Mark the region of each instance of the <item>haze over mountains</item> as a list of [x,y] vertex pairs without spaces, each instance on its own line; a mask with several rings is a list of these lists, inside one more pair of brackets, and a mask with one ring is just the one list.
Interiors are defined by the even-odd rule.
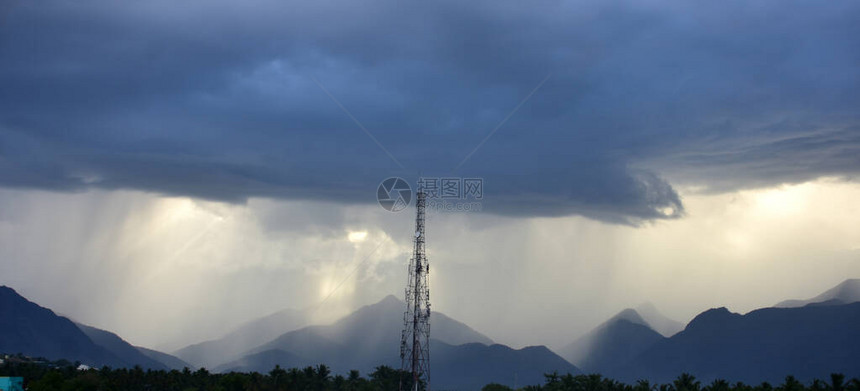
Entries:
[[679,332],[684,329],[684,324],[664,316],[652,303],[644,303],[634,308],[626,308],[589,332],[558,350],[561,356],[586,372],[603,373],[618,365],[631,360],[656,343]]
[[135,365],[139,365],[144,368],[153,369],[169,369],[168,366],[154,359],[140,351],[139,349],[131,345],[115,334],[107,331],[82,324],[76,323],[77,327],[93,341],[97,345],[105,349],[117,357],[123,358],[124,366]]
[[857,326],[860,322],[860,302],[846,305],[818,306],[810,305],[798,308],[765,308],[743,315],[732,313],[724,308],[712,309],[697,316],[682,332],[651,347],[634,360],[606,373],[628,380],[643,378],[665,382],[684,372],[693,374],[704,381],[720,378],[751,383],[766,381],[777,383],[790,374],[803,381],[827,377],[831,373],[842,373],[848,376],[860,376],[860,333]]
[[670,318],[659,312],[655,306],[651,302],[646,302],[636,307],[635,312],[641,317],[643,321],[655,331],[668,338],[684,329],[685,324],[676,320]]
[[190,345],[173,353],[176,356],[199,367],[213,368],[228,361],[238,358],[251,347],[255,347],[270,341],[287,331],[294,330],[309,325],[310,321],[309,310],[286,309],[264,317],[249,321],[221,338]]
[[813,298],[804,300],[786,300],[776,304],[775,307],[780,308],[800,307],[810,304],[827,302],[831,304],[846,304],[860,301],[860,279],[849,279]]
[[66,358],[107,365],[117,365],[121,363],[120,359],[96,344],[69,319],[58,316],[48,309],[39,306],[18,295],[13,289],[3,286],[0,290],[0,351],[12,353],[23,352],[27,354],[56,360]]
[[[310,325],[311,310],[298,310],[288,309],[250,321],[219,339],[191,345],[174,352],[176,356],[200,367],[215,368],[227,363],[241,358],[253,349],[270,342],[284,334]],[[460,322],[454,320],[439,312],[433,312],[433,330],[434,338],[454,345],[476,342],[488,345],[494,343],[491,339]],[[385,307],[383,313],[375,314],[391,321],[393,315],[393,322],[385,323],[384,327],[396,326],[397,339],[400,331],[405,303],[390,295],[374,306],[367,306],[337,323],[354,319],[359,311]],[[364,323],[355,322],[348,327],[364,327],[365,323],[378,322],[368,318]],[[374,329],[367,332],[374,333],[379,329]]]
[[559,350],[560,355],[586,372],[597,373],[605,373],[621,362],[627,362],[635,358],[645,350],[665,338],[657,332],[633,309],[625,309],[577,340]]
[[[722,308],[707,310],[695,317],[681,332],[673,333],[676,323],[660,314],[652,305],[626,309],[560,350],[561,356],[542,346],[515,349],[499,344],[468,326],[435,311],[432,318],[432,363],[431,382],[435,388],[470,390],[494,381],[511,386],[541,383],[546,372],[595,373],[630,382],[641,379],[664,383],[687,371],[705,382],[718,378],[751,383],[778,382],[790,373],[803,381],[825,377],[836,371],[851,377],[860,376],[860,299],[857,279],[846,281],[813,298],[779,303],[786,308],[764,308],[741,315]],[[151,369],[175,369],[199,364],[215,371],[269,371],[276,365],[293,368],[326,363],[336,374],[355,369],[367,374],[379,365],[399,366],[399,341],[405,303],[390,295],[329,325],[308,325],[308,311],[282,311],[247,323],[220,339],[192,345],[178,351],[187,357],[196,357],[190,364],[169,354],[132,346],[116,334],[73,322],[21,297],[12,288],[0,287],[0,351],[76,361],[93,366],[131,367],[137,365]]]
[[149,351],[144,352],[128,343],[115,334],[85,325],[76,323],[24,298],[11,288],[0,286],[0,353],[23,353],[27,355],[55,360],[65,359],[73,361],[78,361],[91,366],[131,367],[137,365],[149,369],[160,369],[177,368],[180,362],[166,354]]
[[[324,362],[336,372],[344,372],[354,368],[366,373],[383,364],[399,368],[400,361],[398,348],[405,304],[393,296],[389,296],[377,303],[363,307],[332,325],[306,327],[286,333],[266,344],[249,350],[245,356],[217,367],[214,371],[264,371],[271,368],[273,362],[280,362],[282,366],[304,366]],[[532,347],[516,350],[503,345],[493,344],[490,339],[464,324],[437,312],[433,314],[431,330],[432,385],[444,388],[478,388],[490,382],[532,384],[542,382],[544,372],[579,373],[575,367],[545,347]]]
[[595,372],[626,381],[646,379],[656,382],[667,382],[684,372],[690,373],[705,381],[718,378],[756,383],[763,381],[779,382],[789,373],[803,380],[826,377],[832,372],[841,372],[852,377],[860,374],[860,330],[857,326],[860,322],[860,279],[846,281],[811,299],[786,301],[778,305],[791,308],[763,308],[744,315],[732,313],[725,308],[711,309],[695,317],[682,331],[667,338],[661,335],[634,309],[626,309],[560,350],[561,355],[587,372]]
[[[299,327],[309,319],[304,311],[283,311],[248,323],[221,339],[193,345],[179,351],[188,354],[199,354],[203,351],[218,352],[204,358],[205,362],[221,362],[213,371],[251,371],[268,372],[276,365],[291,367],[326,364],[339,374],[355,369],[367,374],[380,365],[399,367],[399,341],[405,304],[393,296],[389,296],[377,303],[363,307],[334,324]],[[9,288],[3,287],[0,294],[0,351],[76,361],[92,366],[132,367],[138,365],[147,369],[177,369],[191,365],[174,356],[152,350],[132,346],[114,333],[73,322],[25,299]],[[491,339],[462,323],[437,312],[433,314],[433,336],[431,347],[433,354],[433,386],[451,389],[478,389],[491,381],[509,385],[542,383],[544,373],[555,371],[562,373],[579,373],[578,369],[545,347],[539,346],[516,349],[494,343]],[[276,331],[280,326],[287,331],[265,343],[255,346],[255,342]]]

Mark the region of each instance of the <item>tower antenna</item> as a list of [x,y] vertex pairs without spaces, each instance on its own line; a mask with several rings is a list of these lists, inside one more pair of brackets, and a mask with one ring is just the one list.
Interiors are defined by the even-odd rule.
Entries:
[[[401,365],[400,391],[429,391],[430,370],[429,365],[430,304],[429,299],[429,265],[425,252],[425,215],[426,193],[419,191],[416,198],[416,227],[414,237],[414,249],[409,264],[407,286],[405,292],[406,300],[406,310],[404,314],[404,328],[402,332],[400,351],[402,364]],[[411,380],[411,384],[407,384],[407,380]]]

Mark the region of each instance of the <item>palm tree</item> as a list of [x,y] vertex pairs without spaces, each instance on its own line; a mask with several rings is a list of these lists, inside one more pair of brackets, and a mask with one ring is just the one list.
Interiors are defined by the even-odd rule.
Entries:
[[344,391],[346,388],[346,378],[342,375],[338,374],[333,378],[332,383],[333,389],[337,391]]
[[825,387],[822,382],[818,379],[814,379],[812,383],[809,388],[813,391],[822,391],[826,388]]
[[363,379],[362,379],[358,370],[351,370],[348,375],[346,383],[346,387],[348,391],[356,391],[358,390]]
[[553,371],[552,373],[546,373],[544,374],[545,380],[547,386],[551,386],[556,384],[560,382],[560,377],[557,371]]
[[599,374],[590,374],[585,377],[584,382],[585,390],[590,391],[598,391],[603,390],[602,385],[603,387],[603,377]]
[[325,364],[320,364],[315,368],[313,380],[316,390],[321,391],[325,390],[330,379],[331,371]]
[[496,383],[489,383],[482,388],[481,391],[513,391],[513,389],[505,385],[500,384]]
[[631,389],[634,391],[654,391],[656,388],[656,386],[649,384],[651,383],[647,380],[638,380],[635,386]]
[[778,391],[804,391],[804,387],[802,383],[801,383],[793,376],[790,375],[785,378],[784,384],[777,388]]
[[773,389],[772,385],[768,382],[764,382],[759,385],[760,386],[755,387],[755,390],[758,391],[772,391]]
[[833,391],[844,391],[844,375],[839,373],[833,373],[829,376],[831,376],[831,381],[830,390]]
[[730,387],[729,383],[725,380],[721,379],[715,379],[711,384],[703,388],[703,391],[730,391]]
[[682,373],[677,379],[673,381],[673,387],[674,391],[700,391],[700,382],[696,380],[694,376],[688,373]]
[[269,371],[269,375],[273,384],[277,387],[279,387],[285,383],[287,375],[287,371],[281,368],[280,365],[276,365],[273,370]]

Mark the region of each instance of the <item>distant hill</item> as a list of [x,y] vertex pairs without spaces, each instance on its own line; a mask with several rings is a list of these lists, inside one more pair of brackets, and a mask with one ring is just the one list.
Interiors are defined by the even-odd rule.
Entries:
[[660,341],[627,364],[611,372],[620,380],[627,381],[646,379],[657,382],[667,382],[684,372],[691,373],[704,383],[716,378],[753,383],[768,381],[776,384],[790,373],[805,382],[813,378],[826,378],[831,373],[844,373],[848,378],[860,375],[860,302],[846,305],[810,306],[795,308],[764,308],[742,315],[730,312],[725,308],[711,309],[699,315],[681,332],[670,338]]
[[52,360],[61,360],[78,361],[92,367],[110,366],[115,367],[132,367],[138,365],[146,369],[159,370],[173,368],[181,361],[171,356],[152,350],[134,347],[114,333],[74,322],[34,303],[21,296],[15,290],[0,285],[0,352],[19,353],[34,357],[42,357]]
[[310,314],[308,310],[301,310],[287,309],[248,322],[221,338],[191,345],[172,353],[177,357],[198,367],[213,368],[226,362],[238,359],[249,350],[272,340],[285,332],[291,331],[310,325]]
[[283,368],[302,368],[310,365],[323,364],[322,362],[318,363],[312,363],[292,353],[277,349],[271,349],[247,355],[231,362],[223,365],[221,371],[226,372],[253,372],[266,373],[272,369],[278,364]]
[[[274,355],[280,355],[289,359],[288,364],[281,364],[282,367],[304,366],[320,364],[325,364],[341,373],[352,369],[356,369],[368,374],[376,365],[392,365],[396,362],[397,346],[396,342],[391,349],[374,350],[362,349],[333,341],[323,335],[318,328],[331,326],[310,326],[286,333],[269,343],[249,351],[239,359],[226,363],[214,368],[214,372],[245,371],[265,371],[270,370],[268,361],[258,361],[262,358],[267,360]],[[355,345],[361,345],[361,339]]]
[[88,365],[97,367],[108,365],[115,367],[126,366],[124,361],[94,342],[70,320],[27,300],[10,287],[0,286],[0,352],[17,353],[54,360],[64,359],[81,362]]
[[637,311],[632,309],[625,309],[591,331],[560,350],[561,356],[585,371],[591,373],[601,373],[606,374],[614,368],[633,359],[656,343],[664,339],[662,335],[653,330]]
[[185,368],[196,369],[193,365],[182,360],[172,355],[158,351],[138,346],[136,348],[143,354],[152,359],[161,363],[170,369],[181,370]]
[[820,303],[826,303],[831,305],[836,304],[847,304],[860,301],[860,279],[848,279],[843,282],[817,296],[810,299],[802,300],[787,300],[776,304],[775,307],[780,308],[802,307],[809,304]]
[[652,303],[646,302],[636,307],[635,310],[647,324],[655,331],[666,337],[670,337],[675,334],[683,330],[685,325],[683,323],[667,317],[657,310],[657,309]]
[[497,344],[488,346],[476,343],[454,346],[431,340],[431,387],[438,389],[455,390],[478,390],[492,382],[507,385],[511,387],[520,387],[527,385],[543,384],[545,380],[544,374],[556,371],[561,374],[580,374],[580,370],[544,346],[534,346],[516,350],[504,345]]
[[[298,329],[295,325],[303,322],[295,320],[308,315],[301,312],[290,311],[280,313],[249,323],[244,327],[213,343],[198,344],[181,350],[176,353],[182,358],[193,358],[203,364],[208,364],[210,368],[221,368],[227,363],[242,359],[249,352],[260,352],[267,349],[258,347],[267,343],[286,333]],[[467,326],[440,313],[433,313],[433,335],[440,340],[452,344],[459,344],[471,342],[477,342],[487,344],[494,343],[491,339]],[[387,326],[396,328],[396,333],[399,338],[405,304],[391,294],[373,306],[364,306],[365,312],[378,310],[378,316],[385,316],[380,313],[396,314],[397,318]],[[352,330],[351,315],[337,322],[349,324],[329,333],[337,333],[344,330]],[[380,330],[375,329],[366,331],[367,335],[375,335]],[[267,336],[274,334],[261,342],[257,342],[263,335]],[[275,334],[278,324],[282,324],[281,331]],[[327,326],[315,326],[324,330],[328,330]],[[357,334],[353,333],[354,338],[365,338]],[[230,349],[219,349],[228,345]],[[254,335],[254,338],[245,338],[249,335]],[[256,330],[253,334],[248,330]]]
[[132,367],[138,365],[145,369],[162,370],[168,369],[168,366],[144,354],[140,350],[113,333],[76,322],[77,327],[87,335],[94,343],[110,352],[124,363],[124,366]]
[[[381,363],[399,363],[399,353],[398,349],[405,303],[390,294],[379,302],[361,308],[331,325],[311,326],[285,333],[267,343],[249,350],[248,355],[270,350],[281,350],[296,354],[312,363],[324,363],[338,369],[342,363],[344,370],[355,369],[368,372]],[[454,320],[438,312],[433,312],[431,320],[433,338],[452,344],[461,344],[465,342],[475,342],[491,344],[492,340],[462,323]],[[368,363],[368,366],[355,367],[353,363]],[[215,368],[221,371],[227,367],[223,365]],[[346,351],[346,345],[351,347]]]
[[[312,365],[323,363],[331,367],[334,372],[341,373],[355,369],[367,374],[379,365],[400,366],[399,341],[405,304],[391,295],[377,303],[363,307],[334,324],[323,326],[311,326],[286,333],[268,343],[251,350],[242,358],[217,367],[215,371],[269,371],[276,363],[284,367]],[[535,384],[543,380],[543,373],[554,370],[562,372],[578,372],[575,367],[544,347],[533,347],[517,350],[501,345],[491,345],[491,340],[467,326],[440,313],[433,313],[431,351],[432,358],[431,383],[434,388],[464,389],[478,384],[482,386],[490,381],[513,383],[520,378],[522,384],[536,378]],[[470,340],[479,342],[464,344],[459,343]]]

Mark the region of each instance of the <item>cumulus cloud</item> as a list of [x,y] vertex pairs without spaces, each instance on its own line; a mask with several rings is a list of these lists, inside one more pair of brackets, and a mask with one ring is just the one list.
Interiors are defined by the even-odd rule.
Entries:
[[[377,183],[387,176],[450,175],[485,177],[488,212],[505,215],[554,216],[576,214],[611,222],[630,223],[682,216],[683,202],[666,178],[726,190],[808,180],[823,175],[852,176],[860,169],[856,107],[860,106],[857,2],[840,1],[817,4],[793,1],[731,2],[709,5],[670,1],[644,3],[621,1],[544,2],[440,1],[416,4],[387,0],[360,3],[337,0],[298,4],[259,0],[239,6],[219,1],[123,3],[93,0],[73,3],[13,1],[4,8],[0,42],[0,185],[57,190],[132,189],[240,203],[252,197],[323,200],[351,204],[372,202]],[[547,81],[457,172],[452,170],[549,74]],[[311,78],[319,80],[394,156],[390,159]]]

